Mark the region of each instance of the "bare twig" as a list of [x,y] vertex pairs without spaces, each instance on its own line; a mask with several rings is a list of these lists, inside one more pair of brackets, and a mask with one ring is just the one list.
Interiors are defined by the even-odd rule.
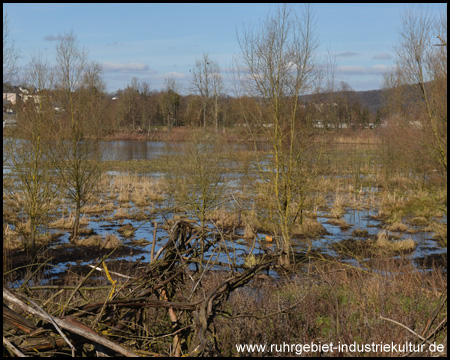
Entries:
[[15,355],[19,357],[26,357],[23,353],[18,350],[15,346],[4,337],[3,338],[3,343],[9,351],[10,351]]
[[153,261],[154,257],[154,253],[156,244],[156,240],[157,230],[158,224],[156,220],[155,219],[153,223],[154,225],[153,241],[151,251],[150,261]]
[[64,306],[61,311],[61,315],[64,315],[65,310],[69,304],[75,294],[87,280],[94,271],[101,263],[115,252],[116,248],[115,248],[108,254],[102,257],[102,258],[97,264],[94,269],[93,269],[82,279],[74,290],[69,297],[69,298]]
[[[109,273],[113,275],[127,279],[136,279],[136,278],[126,275],[111,271],[112,270],[108,270]],[[93,265],[87,265],[90,267],[96,270],[101,272],[105,272],[105,270],[101,268],[97,267],[96,267]],[[109,286],[108,287],[109,289]]]
[[30,299],[27,299],[27,301],[34,305],[37,310],[41,312],[41,314],[45,316],[54,326],[58,332],[71,349],[72,353],[72,357],[75,357],[75,348],[73,345],[61,330],[60,328],[55,321],[53,317],[43,310],[37,303]]
[[392,319],[386,318],[380,315],[380,317],[381,319],[389,321],[394,323],[404,328],[413,334],[420,339],[427,342],[430,346],[431,344],[431,343],[423,337],[415,332],[414,331],[403,324]]

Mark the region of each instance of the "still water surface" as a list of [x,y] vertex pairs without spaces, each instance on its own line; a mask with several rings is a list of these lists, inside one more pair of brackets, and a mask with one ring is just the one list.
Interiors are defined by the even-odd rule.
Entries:
[[[103,152],[101,160],[106,161],[152,160],[162,155],[169,155],[181,153],[185,150],[189,143],[181,142],[145,141],[147,142],[135,141],[103,141],[99,143],[99,150]],[[227,151],[240,151],[253,149],[253,145],[243,144],[227,144],[226,147]],[[263,148],[268,145],[261,145],[261,148]]]

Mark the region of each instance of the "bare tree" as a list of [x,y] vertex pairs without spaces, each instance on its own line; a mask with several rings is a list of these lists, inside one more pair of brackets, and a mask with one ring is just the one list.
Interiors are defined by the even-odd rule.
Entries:
[[198,138],[187,144],[184,153],[180,155],[170,155],[162,159],[162,169],[165,174],[170,196],[177,206],[183,208],[185,212],[198,221],[201,229],[200,234],[201,247],[202,251],[201,259],[203,259],[203,252],[208,231],[206,225],[209,213],[216,207],[224,202],[226,185],[224,179],[224,172],[221,162],[221,157],[216,144],[212,142],[203,142]]
[[395,49],[397,56],[396,69],[386,79],[386,86],[390,91],[391,99],[396,95],[400,102],[411,104],[408,109],[403,109],[404,113],[415,111],[415,118],[409,117],[408,122],[420,122],[420,126],[424,133],[426,139],[423,148],[429,155],[429,159],[436,164],[445,178],[447,173],[447,44],[447,12],[443,7],[440,17],[433,17],[425,11],[409,8],[404,12],[399,42]]
[[59,113],[59,121],[56,125],[59,129],[55,136],[55,143],[52,154],[52,159],[61,181],[63,187],[75,207],[75,213],[72,236],[72,240],[77,239],[81,209],[86,202],[88,197],[95,188],[100,176],[99,163],[100,157],[97,146],[88,136],[91,124],[91,116],[83,110],[89,106],[89,102],[96,101],[91,97],[83,96],[83,88],[91,82],[91,85],[96,83],[95,78],[98,71],[90,71],[87,62],[87,56],[84,50],[80,48],[73,32],[65,35],[57,46],[56,84],[62,109]]
[[[31,89],[39,89],[39,93],[34,98],[25,102],[18,114],[18,125],[15,129],[15,138],[8,138],[5,151],[10,154],[6,158],[6,165],[11,171],[13,177],[14,185],[6,189],[9,199],[12,200],[19,212],[23,214],[29,223],[29,232],[25,230],[25,238],[28,238],[24,245],[34,254],[36,250],[36,241],[38,234],[38,227],[48,219],[51,203],[55,199],[56,190],[54,176],[49,166],[48,150],[50,145],[48,128],[49,122],[54,115],[48,94],[52,80],[49,64],[42,61],[40,57],[33,57],[25,80],[27,85]],[[16,224],[17,229],[21,226]]]
[[11,36],[11,29],[9,24],[9,20],[6,11],[3,16],[3,84],[10,82],[14,79],[17,74],[17,65],[18,53],[14,40]]
[[177,204],[185,208],[186,212],[193,217],[197,218],[201,227],[204,227],[207,220],[207,214],[223,200],[224,194],[224,181],[223,170],[220,164],[220,155],[215,143],[209,142],[201,142],[200,139],[195,139],[187,145],[183,154],[177,156],[171,155],[163,160],[164,165],[163,167],[169,188],[169,192]]
[[100,64],[95,62],[90,62],[86,67],[83,77],[82,84],[79,91],[80,93],[80,101],[86,105],[80,109],[83,113],[83,117],[89,124],[89,133],[91,137],[102,138],[105,128],[104,113],[106,105],[105,93],[106,85],[102,77],[102,68]]
[[144,81],[140,83],[139,90],[140,95],[141,115],[141,123],[143,129],[147,123],[148,125],[148,129],[150,129],[150,117],[149,104],[150,88],[149,83]]
[[172,127],[175,123],[180,105],[180,97],[179,93],[178,86],[175,79],[171,78],[166,78],[164,81],[164,86],[163,93],[159,101],[163,116],[164,120],[166,120],[166,124],[169,132],[170,132]]
[[238,37],[241,53],[238,63],[241,95],[253,98],[257,110],[247,114],[248,124],[253,134],[262,133],[269,139],[272,149],[270,157],[259,161],[260,171],[260,181],[263,185],[268,198],[269,216],[273,222],[279,248],[282,252],[281,262],[286,265],[290,263],[291,238],[294,222],[302,211],[301,205],[305,203],[300,197],[304,195],[306,189],[301,189],[302,179],[297,176],[306,171],[300,171],[304,163],[304,144],[302,140],[302,132],[298,122],[299,104],[299,96],[312,88],[315,76],[314,69],[315,52],[317,45],[313,32],[314,28],[313,15],[310,7],[306,5],[299,16],[289,5],[280,5],[274,15],[269,15],[259,28],[245,29]]
[[218,63],[212,61],[206,52],[201,60],[197,60],[194,68],[192,71],[193,76],[192,85],[193,91],[201,98],[203,107],[202,106],[203,114],[203,126],[205,129],[207,122],[206,117],[208,104],[212,96],[214,100],[214,113],[216,132],[218,129],[218,99],[223,89],[223,83]]
[[219,105],[218,103],[219,97],[222,92],[224,88],[219,66],[216,62],[210,62],[211,80],[212,90],[212,94],[214,101],[214,113],[215,127],[215,131],[218,132],[219,130],[219,118],[218,114],[219,110]]

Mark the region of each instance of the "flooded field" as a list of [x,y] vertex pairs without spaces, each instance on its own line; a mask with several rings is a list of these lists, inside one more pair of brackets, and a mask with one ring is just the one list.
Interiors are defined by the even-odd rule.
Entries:
[[[447,247],[440,245],[438,233],[447,223],[446,213],[436,211],[421,217],[400,212],[391,219],[386,216],[386,209],[393,206],[390,193],[380,187],[380,148],[376,146],[336,146],[324,155],[326,173],[317,177],[317,185],[312,191],[312,203],[306,211],[306,221],[318,228],[317,232],[307,232],[303,227],[292,238],[292,251],[299,256],[308,252],[320,257],[332,257],[350,265],[364,268],[371,258],[373,250],[361,251],[362,247],[373,247],[384,230],[390,242],[412,241],[415,246],[404,251],[387,252],[387,257],[407,259],[420,269],[426,270],[436,265],[446,269]],[[183,154],[187,145],[180,143],[118,141],[99,143],[103,153],[102,161],[107,165],[98,192],[82,210],[83,239],[105,239],[109,236],[115,237],[123,249],[110,258],[117,261],[149,263],[153,240],[157,239],[153,251],[158,252],[167,241],[171,224],[177,219],[189,220],[199,227],[200,220],[177,205],[166,183],[166,174],[160,160]],[[223,264],[232,263],[242,267],[249,256],[259,256],[275,250],[276,246],[270,229],[253,219],[253,232],[251,237],[246,232],[250,225],[249,214],[255,212],[253,194],[246,193],[256,179],[253,152],[249,146],[237,144],[224,147],[218,150],[224,154],[221,165],[221,185],[232,195],[223,197],[223,204],[215,207],[221,213],[217,216],[208,215],[204,225],[212,233],[225,233],[223,247],[214,260]],[[83,247],[70,242],[70,215],[72,210],[69,203],[62,198],[49,227],[41,230],[53,235],[52,244],[40,250],[53,257],[52,267],[47,270],[43,282],[49,283],[68,271],[71,267],[91,264],[99,255],[89,247],[82,251]],[[277,277],[277,271],[272,269],[270,275]],[[226,224],[221,217],[233,219]],[[399,195],[401,201],[406,201],[406,195]],[[125,227],[129,228],[128,232],[120,231]]]
[[[301,341],[330,342],[350,343],[358,338],[377,342],[410,341],[410,333],[383,319],[400,319],[411,327],[422,328],[425,323],[437,323],[425,331],[445,336],[444,327],[447,278],[447,240],[446,191],[431,173],[420,177],[413,171],[389,167],[383,147],[330,145],[321,147],[320,163],[306,153],[297,178],[296,198],[290,205],[298,209],[294,218],[289,218],[289,267],[282,263],[280,220],[268,180],[274,173],[274,157],[263,143],[257,151],[247,145],[129,142],[99,142],[101,177],[82,208],[78,236],[73,238],[75,207],[64,191],[51,201],[45,221],[39,226],[35,254],[27,249],[25,240],[30,237],[30,224],[4,192],[4,218],[3,259],[4,297],[11,298],[24,293],[70,331],[79,331],[87,326],[95,330],[87,338],[102,335],[98,340],[129,344],[135,353],[148,356],[158,353],[169,354],[182,329],[192,329],[183,335],[184,340],[197,337],[197,319],[201,319],[205,333],[217,330],[222,342],[220,346],[231,354],[236,343],[262,335],[274,343],[296,334]],[[50,329],[39,337],[25,336],[38,343],[30,347],[27,342],[20,345],[26,350],[52,351],[66,342],[49,343]],[[4,185],[14,190],[13,172],[4,168]],[[6,308],[7,323],[16,327],[17,316],[10,318]],[[20,193],[8,192],[16,200],[21,200]],[[85,344],[85,353],[94,355],[92,348]],[[119,349],[121,354],[129,354],[126,348]],[[37,326],[24,322],[34,331]]]

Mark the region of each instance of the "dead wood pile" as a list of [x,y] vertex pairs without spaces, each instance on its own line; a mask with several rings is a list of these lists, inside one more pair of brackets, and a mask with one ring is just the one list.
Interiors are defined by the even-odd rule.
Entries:
[[[205,236],[205,229],[194,228],[189,222],[179,221],[172,226],[167,243],[154,255],[153,248],[151,261],[140,270],[138,276],[127,276],[109,271],[103,259],[75,286],[56,286],[56,292],[43,301],[35,296],[41,287],[23,286],[19,289],[3,289],[3,304],[4,327],[3,333],[4,355],[21,356],[57,356],[61,355],[86,356],[204,356],[214,349],[214,339],[210,325],[231,293],[236,289],[245,285],[257,274],[271,265],[276,256],[263,255],[251,268],[241,269],[232,261],[234,255],[228,252],[222,236]],[[89,288],[86,284],[89,277],[97,270],[102,270],[104,284]],[[220,254],[231,260],[225,264],[218,261]],[[210,270],[220,265],[225,270],[212,274]],[[91,295],[88,299],[84,294],[89,291]]]

